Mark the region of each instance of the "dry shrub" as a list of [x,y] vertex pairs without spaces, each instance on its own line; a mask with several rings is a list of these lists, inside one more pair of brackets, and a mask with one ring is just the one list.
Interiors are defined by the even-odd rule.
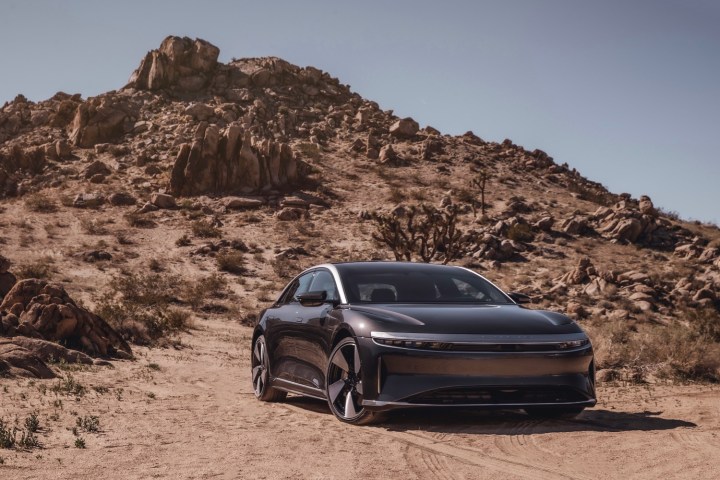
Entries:
[[57,211],[58,207],[54,200],[53,200],[43,193],[39,192],[27,196],[24,201],[26,207],[30,210],[34,212],[45,213],[52,213]]
[[133,212],[125,215],[126,222],[132,227],[139,228],[153,228],[157,225],[152,219],[140,213]]
[[202,238],[221,238],[221,230],[213,225],[212,223],[206,220],[197,220],[191,224],[191,229],[194,236]]
[[243,252],[231,251],[224,252],[220,252],[216,257],[216,262],[219,270],[239,275],[246,273],[247,269],[245,265],[245,258]]
[[18,279],[18,280],[34,278],[37,279],[49,279],[52,277],[53,269],[52,265],[53,261],[51,257],[42,257],[36,261],[18,266],[18,267],[12,270]]
[[227,289],[227,280],[219,274],[213,274],[197,281],[188,281],[184,283],[182,290],[182,296],[186,303],[193,308],[199,308],[209,298],[225,298]]
[[108,233],[107,228],[106,230],[105,226],[107,222],[100,219],[84,218],[80,220],[80,225],[84,232],[91,235],[104,235]]
[[142,274],[129,273],[115,278],[110,283],[116,295],[99,303],[96,313],[106,320],[127,340],[137,344],[153,344],[164,338],[173,336],[191,326],[190,313],[177,307],[185,302],[177,296],[186,288],[186,283],[177,276],[158,273]]
[[708,310],[697,312],[688,312],[680,317],[689,319],[688,325],[677,322],[667,326],[648,323],[639,324],[632,328],[627,321],[619,320],[606,322],[592,326],[588,329],[593,339],[598,369],[606,368],[628,370],[633,372],[632,378],[643,379],[650,374],[663,378],[682,381],[720,381],[720,318],[717,312]]

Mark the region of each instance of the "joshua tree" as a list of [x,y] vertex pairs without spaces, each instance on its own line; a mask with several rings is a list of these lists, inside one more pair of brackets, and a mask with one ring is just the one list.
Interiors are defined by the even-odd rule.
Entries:
[[376,230],[372,235],[375,240],[388,246],[394,253],[396,260],[404,260],[411,261],[414,257],[418,257],[425,262],[442,259],[445,264],[451,260],[460,256],[462,232],[457,227],[458,208],[454,205],[450,205],[442,209],[422,204],[418,206],[399,207],[389,213],[372,212],[369,219],[374,222]]
[[[486,205],[485,200],[485,196],[487,181],[490,179],[491,175],[487,170],[481,169],[474,178],[471,179],[470,183],[471,187],[476,189],[480,192],[480,197],[481,215],[485,217],[485,211]],[[476,216],[476,206],[475,202],[472,202],[473,215]]]

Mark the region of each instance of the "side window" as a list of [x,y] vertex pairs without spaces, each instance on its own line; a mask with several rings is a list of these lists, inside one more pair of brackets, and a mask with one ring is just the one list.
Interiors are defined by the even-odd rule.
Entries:
[[310,284],[313,277],[313,272],[310,272],[301,276],[295,280],[282,298],[280,303],[285,304],[296,303],[295,296],[307,292]]
[[327,299],[332,300],[338,300],[337,288],[333,276],[329,271],[323,270],[318,270],[315,275],[311,285],[308,291],[314,292],[317,291],[327,291]]

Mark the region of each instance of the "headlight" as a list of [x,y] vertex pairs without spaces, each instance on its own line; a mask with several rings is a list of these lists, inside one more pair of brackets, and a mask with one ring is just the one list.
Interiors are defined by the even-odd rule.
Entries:
[[580,340],[575,340],[558,343],[558,348],[561,349],[569,349],[581,347],[586,345],[590,342],[589,341],[588,339],[584,339]]

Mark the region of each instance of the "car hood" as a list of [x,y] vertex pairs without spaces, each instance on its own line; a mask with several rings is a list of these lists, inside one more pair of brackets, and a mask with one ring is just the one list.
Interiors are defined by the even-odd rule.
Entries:
[[425,333],[499,335],[535,335],[581,333],[580,327],[569,318],[559,313],[539,310],[532,310],[516,305],[466,305],[448,304],[444,305],[375,304],[371,305],[349,305],[349,309],[356,313],[361,314],[371,322],[367,331],[376,331]]

